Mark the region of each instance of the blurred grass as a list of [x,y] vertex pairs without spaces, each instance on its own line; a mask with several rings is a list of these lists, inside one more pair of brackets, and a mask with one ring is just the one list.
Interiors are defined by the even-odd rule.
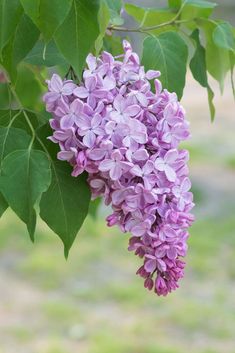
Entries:
[[[10,281],[10,285],[15,281],[20,281],[20,285],[32,291],[32,298],[35,294],[40,296],[35,305],[33,297],[28,303],[19,303],[19,308],[14,308],[14,303],[8,301],[8,307],[4,307],[5,315],[15,315],[20,317],[21,324],[17,323],[6,325],[0,333],[0,345],[7,346],[10,342],[24,347],[25,352],[66,353],[75,351],[93,353],[181,353],[188,352],[189,346],[191,351],[197,353],[215,352],[233,352],[235,317],[235,304],[231,296],[234,292],[235,266],[235,239],[234,235],[235,217],[199,220],[192,226],[187,261],[186,277],[181,283],[181,288],[167,298],[158,298],[142,289],[142,281],[133,274],[140,262],[131,254],[127,254],[127,236],[119,234],[117,229],[107,229],[101,216],[95,223],[90,217],[86,222],[67,261],[63,257],[63,250],[60,242],[44,224],[39,223],[35,246],[30,243],[23,226],[9,210],[2,219],[0,240],[1,271],[6,273]],[[28,310],[29,303],[30,313],[34,318],[33,323],[23,312]],[[16,301],[21,301],[20,294]],[[37,345],[44,348],[37,349]]]

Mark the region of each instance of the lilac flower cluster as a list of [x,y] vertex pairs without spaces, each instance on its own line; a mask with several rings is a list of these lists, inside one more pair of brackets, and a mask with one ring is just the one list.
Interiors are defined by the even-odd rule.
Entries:
[[[140,64],[138,55],[133,52],[129,42],[123,41],[124,54],[114,58],[110,53],[104,51],[98,59],[89,53],[86,61],[88,67],[83,74],[83,83],[79,86],[68,80],[62,81],[60,77],[54,74],[48,84],[49,91],[44,96],[47,110],[54,115],[50,123],[54,133],[50,139],[61,147],[57,159],[68,161],[73,167],[72,175],[76,177],[84,171],[89,173],[88,182],[92,191],[92,198],[104,196],[105,204],[112,204],[113,213],[107,217],[107,226],[119,225],[123,232],[130,232],[129,250],[134,250],[136,255],[143,258],[143,264],[136,273],[144,278],[144,286],[150,290],[153,289],[159,295],[165,295],[178,287],[178,281],[183,275],[185,263],[180,259],[186,255],[188,234],[187,229],[192,223],[194,217],[189,213],[193,206],[190,179],[189,181],[187,162],[189,158],[187,151],[178,149],[179,143],[189,137],[189,125],[185,118],[185,113],[175,94],[163,89],[158,79],[160,72],[152,70],[146,72]],[[155,93],[152,92],[150,80],[155,87]]]

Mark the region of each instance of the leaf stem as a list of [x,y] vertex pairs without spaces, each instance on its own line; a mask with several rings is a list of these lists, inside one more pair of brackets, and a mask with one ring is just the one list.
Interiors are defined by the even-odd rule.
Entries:
[[184,23],[188,23],[194,21],[194,19],[190,19],[192,20],[172,20],[167,22],[152,26],[147,27],[129,28],[124,27],[112,26],[108,27],[109,30],[121,31],[126,32],[134,32],[145,33],[148,31],[156,30],[161,28],[164,27],[172,25],[176,25]]
[[194,19],[186,20],[178,20],[179,17],[185,5],[187,0],[185,0],[179,10],[174,17],[170,20],[166,22],[158,24],[153,26],[149,26],[145,27],[143,26],[147,16],[148,12],[147,10],[145,13],[143,19],[139,27],[135,28],[129,28],[116,26],[112,25],[107,28],[107,29],[112,31],[113,30],[117,31],[132,32],[146,33],[149,31],[155,30],[164,27],[172,25],[176,25],[184,23],[186,23],[194,21]]

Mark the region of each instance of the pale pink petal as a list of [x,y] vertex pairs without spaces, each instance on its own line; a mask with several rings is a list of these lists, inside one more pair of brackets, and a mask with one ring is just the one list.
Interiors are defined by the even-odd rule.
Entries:
[[161,93],[162,89],[162,85],[160,81],[156,79],[154,82],[155,89],[156,95],[159,95]]
[[60,121],[60,124],[61,128],[65,130],[71,128],[73,126],[74,122],[73,116],[70,114],[63,116]]
[[136,96],[136,97],[140,103],[143,107],[147,107],[148,103],[148,99],[147,99],[146,95],[145,95],[142,93],[138,93]]
[[94,135],[93,131],[90,130],[90,132],[89,130],[83,138],[83,141],[84,145],[90,148],[92,148],[94,146],[96,138],[95,133]]
[[165,165],[165,172],[167,179],[171,182],[175,182],[176,178],[176,174],[173,168],[167,165]]
[[92,179],[90,182],[91,187],[98,189],[101,189],[104,185],[105,187],[105,182],[101,179]]
[[114,165],[115,162],[113,160],[109,159],[102,161],[99,165],[99,170],[103,172],[109,171]]
[[140,111],[141,109],[139,105],[130,105],[132,106],[127,106],[129,107],[125,108],[124,113],[127,115],[132,117],[133,116],[137,115]]
[[70,160],[74,155],[75,154],[71,151],[61,151],[57,153],[57,158],[60,160]]
[[83,130],[89,129],[91,126],[91,119],[87,116],[82,114],[80,115],[75,118],[75,122],[78,127]]
[[141,225],[137,225],[132,228],[131,229],[132,234],[135,236],[144,236],[142,235],[146,234],[146,229],[140,224]]
[[63,83],[59,75],[55,74],[53,74],[49,85],[49,89],[58,93],[60,93],[63,85]]
[[78,114],[82,112],[83,108],[84,105],[82,101],[78,99],[76,99],[71,103],[70,108],[74,113]]
[[89,158],[93,160],[100,160],[104,157],[106,153],[105,150],[103,150],[99,148],[95,148],[89,152]]
[[153,171],[154,167],[154,165],[152,161],[147,161],[143,168],[144,175],[145,174],[149,174]]
[[95,90],[91,93],[95,96],[93,97],[100,98],[105,98],[107,95],[107,90],[103,89],[99,89]]
[[89,92],[91,92],[95,89],[97,82],[97,80],[95,76],[90,76],[86,78],[85,81],[85,86]]
[[175,149],[171,149],[173,150],[169,150],[166,154],[164,158],[164,159],[166,162],[167,163],[171,163],[175,162],[175,161],[178,156],[178,151]]
[[110,118],[115,121],[118,122],[122,122],[123,118],[123,116],[117,111],[113,111],[111,112],[110,113]]
[[62,91],[61,91],[63,95],[71,95],[77,86],[73,83],[69,82],[67,83],[65,83],[62,88]]
[[86,62],[88,66],[88,68],[92,71],[94,71],[96,68],[96,57],[91,54],[88,54],[87,59],[86,57]]
[[87,98],[89,94],[87,89],[85,87],[81,86],[79,87],[77,87],[73,92],[74,95],[80,98]]
[[160,76],[161,75],[160,71],[153,70],[149,70],[145,73],[147,74],[145,75],[148,80],[151,80]]
[[165,163],[163,159],[161,158],[157,158],[154,163],[156,169],[160,171],[164,171],[165,167]]
[[117,95],[114,100],[113,104],[114,108],[119,112],[122,112],[123,110],[123,102],[124,100],[122,96],[121,95]]
[[90,105],[91,108],[94,109],[96,105],[96,99],[93,94],[90,94],[88,97],[87,101],[88,105]]
[[102,120],[102,116],[99,114],[95,114],[91,121],[91,127],[94,128],[99,126]]
[[185,192],[189,191],[191,187],[191,183],[189,179],[190,178],[185,178],[182,183],[181,185],[181,189],[184,193]]
[[140,165],[136,165],[132,168],[131,168],[130,172],[134,175],[141,177],[142,175],[142,171],[140,167],[138,166]]
[[103,87],[107,90],[111,90],[116,87],[116,80],[112,77],[106,76],[103,81]]
[[147,260],[144,266],[145,270],[150,273],[152,273],[156,268],[157,264],[156,260],[155,260],[149,259],[151,260]]
[[51,103],[55,102],[59,97],[60,99],[60,93],[52,92],[46,92],[48,93],[44,94],[43,99],[46,103]]
[[177,251],[175,247],[171,246],[167,251],[167,255],[170,260],[175,260],[177,256]]
[[133,154],[133,158],[138,161],[144,161],[148,159],[149,155],[146,149],[140,149],[136,151]]
[[116,180],[120,179],[121,175],[122,175],[122,171],[119,165],[117,164],[119,163],[115,163],[113,167],[111,169],[109,173],[110,177],[112,180]]

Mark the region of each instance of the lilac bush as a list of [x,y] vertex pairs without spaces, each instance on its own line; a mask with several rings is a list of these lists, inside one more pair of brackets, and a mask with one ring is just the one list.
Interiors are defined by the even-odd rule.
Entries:
[[[132,49],[128,41],[123,41],[124,54],[116,57],[105,51],[98,59],[91,54],[87,56],[87,68],[83,74],[83,81],[79,86],[70,80],[63,80],[55,73],[48,83],[48,91],[44,97],[47,109],[53,116],[49,123],[54,131],[50,139],[60,145],[59,160],[68,161],[73,167],[72,175],[76,177],[86,170],[93,199],[103,196],[106,204],[112,206],[113,213],[107,217],[107,226],[119,225],[120,229],[131,234],[128,249],[143,259],[143,265],[136,271],[144,280],[144,286],[158,295],[165,295],[178,287],[178,280],[183,277],[185,264],[182,260],[187,251],[188,227],[193,223],[193,216],[190,212],[193,206],[193,202],[187,164],[189,156],[187,151],[178,148],[180,142],[190,137],[189,124],[185,119],[185,111],[178,101],[176,94],[163,89],[159,80],[160,72],[152,70],[145,72],[144,67],[140,65],[139,57]],[[154,92],[150,89],[154,85]]]

